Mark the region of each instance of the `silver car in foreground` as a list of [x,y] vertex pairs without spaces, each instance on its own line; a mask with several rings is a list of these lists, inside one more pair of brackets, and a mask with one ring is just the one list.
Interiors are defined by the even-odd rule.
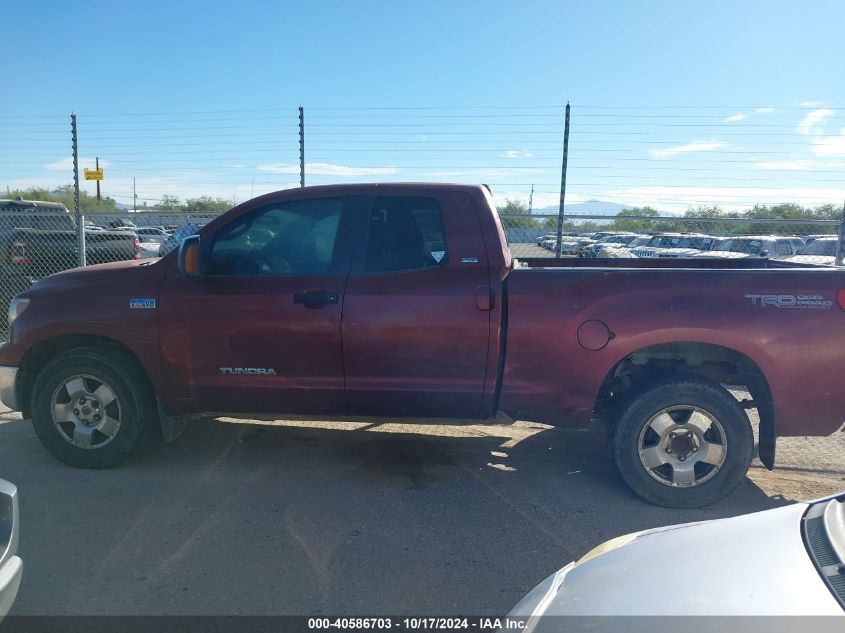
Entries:
[[741,615],[786,616],[830,615],[843,616],[842,626],[845,631],[845,494],[811,503],[800,503],[742,516],[659,528],[622,536],[606,542],[547,578],[518,603],[508,617],[519,619],[532,618],[535,630],[556,630],[565,624],[566,618],[547,618],[539,616],[658,616]]
[[17,595],[22,575],[23,564],[17,553],[19,534],[19,515],[17,490],[15,486],[4,480],[0,479],[0,622],[8,612]]

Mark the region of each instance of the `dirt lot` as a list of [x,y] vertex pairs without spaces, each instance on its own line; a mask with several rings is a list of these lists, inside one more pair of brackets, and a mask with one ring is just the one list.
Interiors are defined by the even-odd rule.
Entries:
[[504,613],[543,577],[604,540],[628,532],[668,524],[734,515],[845,490],[845,432],[828,438],[792,438],[779,442],[779,469],[772,474],[755,465],[748,480],[728,498],[711,507],[689,512],[649,506],[629,493],[606,458],[602,437],[522,423],[496,427],[413,427],[279,422],[262,426],[210,421],[193,425],[175,444],[155,447],[123,467],[107,471],[81,471],[59,464],[41,447],[28,423],[11,413],[0,415],[0,476],[15,482],[20,488],[24,579],[13,614],[300,614]]

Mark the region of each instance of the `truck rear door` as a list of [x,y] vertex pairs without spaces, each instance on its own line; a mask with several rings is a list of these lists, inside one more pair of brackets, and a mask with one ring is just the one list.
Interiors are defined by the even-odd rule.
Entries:
[[342,324],[343,355],[348,409],[352,414],[434,417],[478,417],[487,370],[491,303],[488,263],[475,206],[467,193],[435,189],[432,194],[405,193],[401,190],[357,199],[355,216],[357,220],[356,248],[344,298]]

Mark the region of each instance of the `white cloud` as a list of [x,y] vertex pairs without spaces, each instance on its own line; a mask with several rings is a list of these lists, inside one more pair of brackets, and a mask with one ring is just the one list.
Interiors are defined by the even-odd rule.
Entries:
[[822,156],[845,156],[845,128],[843,128],[838,136],[834,136],[814,138],[812,142],[812,150],[814,154]]
[[800,121],[797,128],[799,132],[806,135],[811,133],[814,127],[833,114],[832,110],[825,108],[820,108],[809,113]]
[[804,101],[799,103],[800,108],[801,107],[810,108],[817,108],[821,106],[823,102],[819,101],[811,101],[807,100],[809,101]]
[[521,150],[515,149],[513,150],[508,150],[504,153],[504,157],[513,159],[518,158],[525,158],[532,157],[532,153],[527,150]]
[[694,141],[689,143],[675,147],[652,150],[651,153],[656,157],[660,158],[672,156],[680,154],[695,152],[706,152],[721,148],[728,144],[721,141]]
[[756,166],[761,169],[770,170],[811,170],[815,163],[810,160],[801,159],[799,160],[780,160],[760,162]]
[[749,117],[747,116],[749,115],[742,113],[739,113],[726,117],[725,121],[728,122],[732,122],[741,121]]
[[[53,171],[66,171],[72,174],[73,166],[73,161],[72,157],[67,157],[44,165],[45,169]],[[94,169],[96,164],[96,159],[94,158],[81,157],[79,160],[79,169],[81,173],[84,168]],[[107,167],[111,164],[108,161],[102,160],[98,162],[100,167]]]
[[775,107],[760,107],[762,108],[757,108],[756,111],[758,113],[770,113],[775,111]]
[[547,173],[548,170],[540,168],[476,168],[478,169],[451,170],[447,170],[428,172],[421,172],[417,174],[421,179],[430,179],[434,180],[445,179],[470,179],[483,182],[487,180],[495,180],[507,177],[519,176],[529,174],[540,174]]
[[[398,167],[357,167],[340,165],[328,163],[306,163],[305,168],[306,175],[346,176],[348,177],[378,175],[391,175],[399,172]],[[281,164],[263,164],[258,166],[258,170],[268,172],[283,174],[299,174],[300,170],[299,165]]]

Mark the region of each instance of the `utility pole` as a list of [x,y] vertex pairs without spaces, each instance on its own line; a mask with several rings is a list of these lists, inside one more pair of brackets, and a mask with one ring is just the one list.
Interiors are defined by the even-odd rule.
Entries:
[[835,261],[835,265],[842,265],[845,254],[845,203],[843,203],[843,211],[838,230],[838,239],[836,256]]
[[[97,200],[100,201],[101,197],[100,186],[100,179],[96,180],[96,192]],[[95,157],[95,168],[98,172],[99,170],[99,164],[98,157]]]
[[562,237],[564,213],[566,180],[568,155],[568,150],[570,123],[570,105],[567,101],[565,112],[565,122],[561,179],[561,183],[556,235],[557,239],[555,252],[557,258],[561,258],[562,242]]
[[532,183],[529,198],[529,207],[528,211],[529,217],[532,213],[533,209],[533,200],[534,186]]
[[76,221],[78,256],[78,265],[83,268],[86,264],[84,222],[80,202],[79,176],[78,161],[78,140],[76,115],[74,111],[71,115],[72,139],[74,186],[75,216]]
[[301,104],[299,107],[299,146],[300,168],[300,186],[305,187],[305,156],[304,133],[304,109]]

